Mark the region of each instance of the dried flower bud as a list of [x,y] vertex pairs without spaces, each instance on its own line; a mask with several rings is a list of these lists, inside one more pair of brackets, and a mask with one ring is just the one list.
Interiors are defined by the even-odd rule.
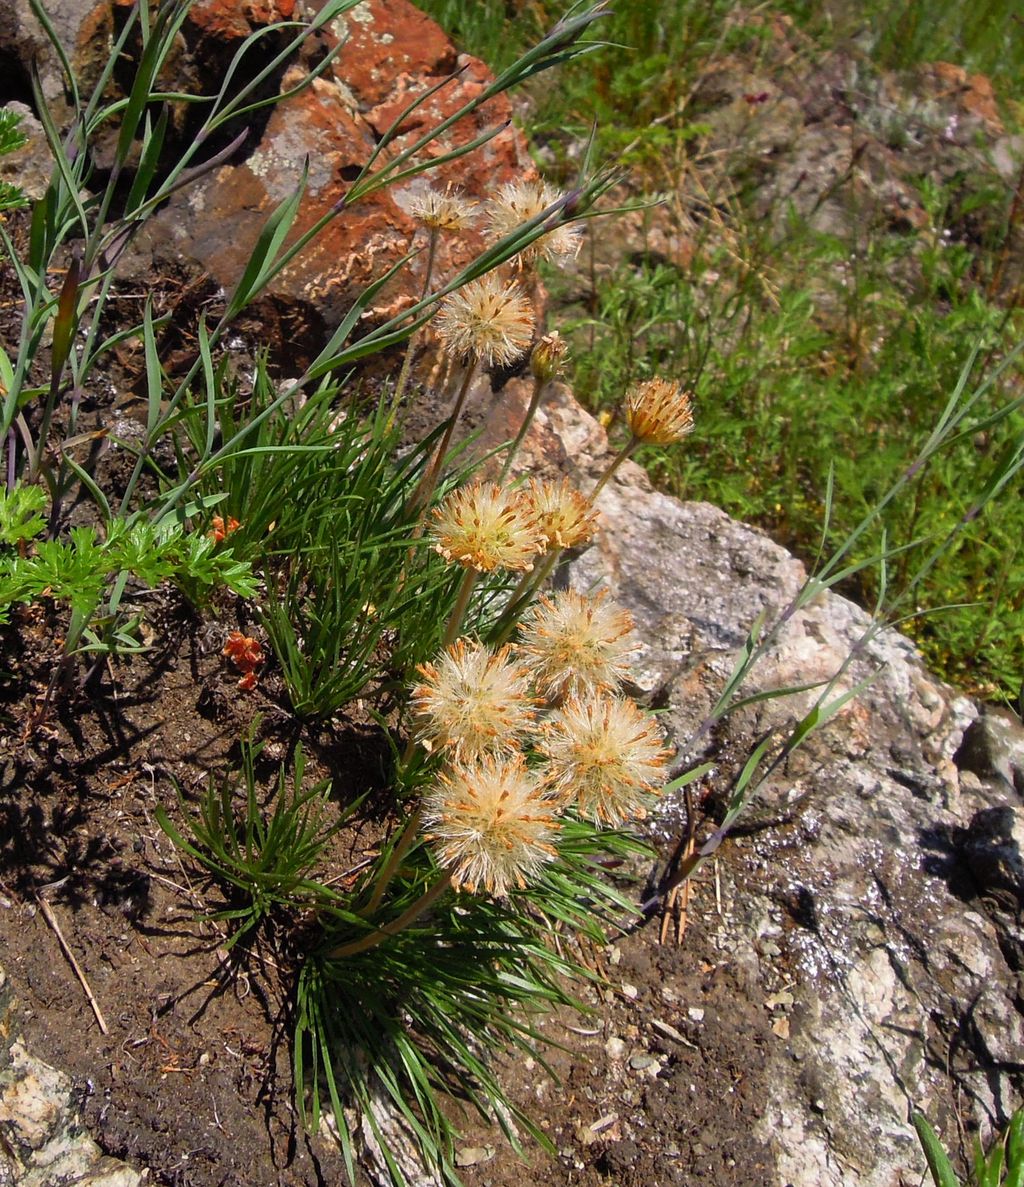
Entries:
[[436,328],[446,352],[461,362],[468,358],[478,359],[488,366],[496,364],[504,366],[516,361],[530,346],[534,329],[534,315],[528,299],[516,284],[504,281],[492,272],[472,281],[444,298],[435,322]]
[[495,484],[477,482],[450,493],[434,511],[432,531],[436,550],[446,559],[484,573],[497,569],[530,570],[537,555],[545,549],[545,543],[537,512],[521,493]]
[[625,400],[625,417],[632,435],[642,442],[665,445],[682,441],[694,428],[690,393],[682,389],[677,382],[655,378],[635,384],[627,393]]
[[440,864],[450,870],[453,886],[473,892],[482,887],[489,895],[505,895],[513,887],[525,888],[529,879],[536,877],[543,865],[557,855],[552,842],[559,826],[555,818],[555,805],[546,795],[538,779],[526,767],[521,755],[506,758],[485,757],[475,764],[456,764],[438,776],[437,786],[424,797],[424,829]]
[[567,345],[558,332],[554,331],[540,339],[535,346],[531,355],[530,365],[533,376],[542,383],[551,381],[560,373],[567,349]]
[[526,494],[539,515],[541,530],[544,535],[548,550],[568,548],[584,543],[591,538],[596,530],[599,515],[588,499],[572,487],[568,479],[564,478],[557,482],[534,480],[526,489]]
[[583,817],[614,827],[632,819],[642,819],[647,815],[645,799],[662,780],[668,755],[654,718],[638,709],[631,701],[606,695],[586,698],[571,697],[545,724],[538,748],[548,757],[548,782],[565,805],[574,804]]
[[229,658],[235,667],[242,675],[238,682],[238,689],[245,691],[253,689],[256,685],[258,678],[257,669],[264,663],[264,654],[258,640],[236,630],[231,631],[221,653]]
[[226,520],[221,515],[213,515],[211,523],[211,529],[208,535],[216,544],[224,541],[226,537],[239,529],[241,525],[239,520],[229,515]]
[[426,748],[446,747],[460,761],[477,759],[486,754],[510,753],[518,749],[519,736],[533,725],[535,717],[534,701],[529,693],[528,678],[525,668],[510,661],[510,648],[506,646],[496,653],[481,645],[459,640],[440,656],[435,664],[424,664],[418,668],[424,682],[413,690],[411,704],[416,720],[416,736]]

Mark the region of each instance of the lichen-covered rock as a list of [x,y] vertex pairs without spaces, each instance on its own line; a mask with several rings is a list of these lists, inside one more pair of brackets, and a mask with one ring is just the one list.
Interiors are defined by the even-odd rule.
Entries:
[[[406,118],[376,168],[485,91],[494,78],[483,62],[458,52],[437,25],[406,0],[364,0],[308,41],[303,54],[272,80],[272,93],[291,90],[327,51],[340,50],[329,69],[308,88],[229,132],[248,131],[248,138],[232,158],[174,195],[146,224],[120,267],[123,276],[149,284],[154,276],[184,274],[227,294],[239,280],[268,215],[307,178],[294,229],[296,237],[336,209],[385,134],[413,100],[447,78],[451,80]],[[406,211],[408,199],[428,186],[461,188],[469,198],[484,198],[503,182],[533,173],[523,137],[510,127],[511,107],[507,96],[495,96],[419,152],[418,163],[462,147],[491,129],[498,134],[470,154],[373,194],[342,211],[270,285],[255,313],[284,338],[298,368],[320,347],[363,289],[411,249],[426,245],[426,236]],[[244,37],[278,19],[301,19],[320,7],[306,0],[209,0],[193,5],[162,85],[191,93],[214,94]],[[124,19],[124,0],[101,0],[68,8],[56,25],[87,85]],[[419,252],[378,298],[366,317],[379,322],[410,304],[422,291],[427,253]],[[8,16],[0,26],[0,49],[25,70],[45,40],[29,16]],[[482,248],[479,233],[442,238],[435,256],[435,279],[452,275]],[[173,151],[195,133],[195,112],[176,110],[169,136]],[[103,160],[113,141],[97,146]]]

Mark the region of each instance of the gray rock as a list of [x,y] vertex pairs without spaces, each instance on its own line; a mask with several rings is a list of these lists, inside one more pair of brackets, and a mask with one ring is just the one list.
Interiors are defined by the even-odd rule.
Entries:
[[999,778],[1024,798],[1024,726],[1014,712],[1004,708],[989,706],[984,709],[965,734],[962,744],[955,757],[958,767],[984,778]]
[[43,127],[25,104],[15,101],[5,104],[5,109],[20,116],[19,130],[27,139],[24,146],[0,157],[0,180],[19,187],[29,200],[38,200],[45,196],[52,169],[52,159],[46,141]]

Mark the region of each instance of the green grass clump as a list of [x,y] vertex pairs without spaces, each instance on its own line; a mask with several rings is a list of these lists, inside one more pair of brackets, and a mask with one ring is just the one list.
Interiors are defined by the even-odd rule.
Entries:
[[[911,464],[914,449],[934,421],[939,393],[951,391],[975,351],[979,373],[999,360],[1019,321],[968,285],[941,302],[934,291],[909,303],[886,277],[893,263],[881,248],[854,262],[835,239],[807,234],[786,252],[786,272],[767,289],[756,278],[738,291],[722,278],[731,261],[714,255],[685,278],[669,265],[623,267],[599,283],[597,313],[576,322],[577,387],[598,410],[613,409],[623,385],[656,372],[678,374],[693,389],[702,430],[685,451],[648,450],[639,456],[663,486],[688,498],[707,499],[739,518],[758,523],[811,562],[819,545],[826,493],[833,484],[832,518],[826,544],[837,544],[877,500],[893,476]],[[917,596],[918,606],[968,606],[906,625],[939,671],[972,690],[988,695],[1017,689],[1021,675],[1020,621],[1024,606],[1024,508],[1010,490],[971,522]],[[887,534],[889,539],[940,538],[970,509],[977,491],[1021,442],[1024,419],[1019,412],[992,429],[980,425],[922,479],[909,497],[892,506],[861,544],[865,555]],[[878,574],[865,571],[844,585],[845,591],[870,606],[879,592]],[[886,574],[891,593],[902,590],[911,570],[905,557]],[[955,244],[940,269],[954,292]],[[809,292],[803,274],[829,278],[819,292]]]

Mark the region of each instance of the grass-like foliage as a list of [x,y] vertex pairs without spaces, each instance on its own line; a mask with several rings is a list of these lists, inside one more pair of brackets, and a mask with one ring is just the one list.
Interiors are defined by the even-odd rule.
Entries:
[[912,1118],[935,1187],[1021,1187],[1024,1182],[1024,1110],[1018,1110],[1012,1118],[1004,1134],[994,1139],[986,1153],[979,1138],[975,1135],[972,1173],[967,1180],[962,1180],[957,1174],[937,1134],[922,1113],[914,1114]]
[[[401,426],[388,404],[368,408],[355,397],[344,398],[337,383],[323,382],[299,407],[277,404],[265,363],[260,361],[244,409],[236,409],[237,393],[231,385],[217,398],[220,431],[235,436],[243,423],[258,422],[243,448],[229,454],[197,483],[194,497],[234,526],[226,542],[237,556],[251,557],[266,584],[259,615],[280,667],[293,711],[303,718],[327,718],[375,682],[402,676],[436,652],[447,614],[454,602],[456,579],[436,553],[413,539],[421,511],[409,501],[437,444],[436,433],[406,450],[400,450]],[[193,449],[182,461],[183,472],[200,447],[206,408],[186,400],[181,417]]]
[[[518,1049],[544,1065],[544,1041],[534,1026],[540,1013],[557,1006],[582,1010],[570,987],[574,981],[594,975],[573,957],[581,941],[603,943],[602,923],[635,909],[607,883],[600,862],[642,850],[627,834],[602,832],[578,820],[567,824],[555,859],[534,886],[505,900],[453,898],[438,905],[427,926],[410,925],[370,951],[337,960],[330,952],[360,919],[347,911],[329,909],[325,947],[304,966],[298,989],[299,1033],[295,1048],[296,1080],[311,1085],[307,1106],[315,1123],[324,1087],[337,1120],[347,1099],[358,1100],[365,1121],[386,1153],[391,1143],[383,1129],[382,1099],[448,1180],[456,1181],[454,1149],[459,1111],[468,1107],[485,1120],[499,1124],[516,1149],[525,1134],[550,1151],[550,1139],[531,1117],[507,1099],[489,1061],[488,1051]],[[426,851],[409,856],[403,893],[394,895],[395,909],[406,909],[438,874]],[[341,1127],[346,1158],[353,1159],[351,1143]],[[403,1181],[399,1166],[391,1164],[396,1181]]]
[[331,783],[324,779],[304,788],[305,761],[301,743],[296,746],[290,773],[282,765],[276,783],[271,784],[266,804],[255,771],[263,746],[249,739],[241,745],[240,786],[230,779],[219,782],[212,778],[199,804],[199,814],[193,816],[180,792],[178,797],[190,836],[183,835],[162,806],[157,809],[157,821],[178,847],[191,855],[233,892],[236,902],[213,917],[232,923],[229,946],[249,936],[276,909],[284,908],[293,913],[317,909],[332,897],[316,876],[323,850],[343,820],[327,821]]

